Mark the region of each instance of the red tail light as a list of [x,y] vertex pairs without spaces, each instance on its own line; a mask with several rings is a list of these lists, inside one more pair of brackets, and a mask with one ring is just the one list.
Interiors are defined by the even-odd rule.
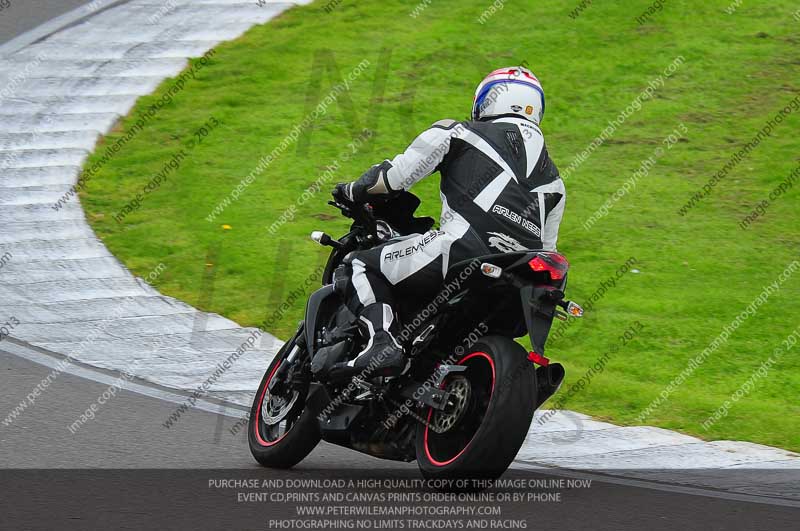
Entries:
[[549,272],[551,280],[562,280],[565,276],[569,268],[569,263],[565,257],[555,252],[541,252],[528,262],[532,270],[536,272]]

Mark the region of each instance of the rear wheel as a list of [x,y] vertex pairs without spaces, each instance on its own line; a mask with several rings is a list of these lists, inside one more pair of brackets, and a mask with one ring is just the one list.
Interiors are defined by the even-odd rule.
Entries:
[[255,459],[264,466],[276,468],[290,468],[306,457],[315,447],[321,439],[317,420],[311,410],[305,407],[308,393],[308,385],[297,387],[282,385],[283,391],[272,393],[268,387],[294,345],[294,340],[285,344],[275,357],[266,372],[260,384],[251,408],[248,430],[249,447]]
[[535,367],[528,359],[526,350],[508,337],[488,336],[480,340],[456,363],[467,366],[467,370],[452,375],[445,380],[442,387],[450,393],[449,406],[445,411],[436,411],[431,408],[424,408],[421,413],[426,422],[418,425],[416,435],[416,451],[419,468],[425,478],[471,478],[494,479],[502,475],[516,456],[527,434],[536,405],[536,390]]

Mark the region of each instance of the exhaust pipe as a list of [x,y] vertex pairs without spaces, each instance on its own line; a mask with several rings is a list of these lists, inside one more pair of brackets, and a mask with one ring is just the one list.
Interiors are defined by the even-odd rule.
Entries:
[[536,410],[554,394],[558,391],[563,381],[565,374],[565,368],[559,363],[551,363],[546,366],[541,366],[536,369],[537,395],[537,399]]

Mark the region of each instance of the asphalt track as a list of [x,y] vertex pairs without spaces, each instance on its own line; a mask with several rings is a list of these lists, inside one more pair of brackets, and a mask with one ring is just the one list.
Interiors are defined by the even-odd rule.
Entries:
[[[179,423],[168,429],[161,424],[175,408],[174,404],[122,389],[73,435],[68,428],[109,386],[64,372],[10,427],[3,427],[0,448],[2,468],[0,513],[10,529],[154,528],[159,529],[267,529],[268,519],[296,518],[294,505],[281,503],[259,504],[237,502],[232,494],[207,488],[208,479],[226,477],[270,479],[419,478],[415,465],[384,461],[322,442],[312,454],[292,471],[262,469],[251,459],[242,432],[235,436],[228,431],[237,419],[196,409],[184,415]],[[673,529],[796,529],[800,512],[798,508],[623,485],[594,478],[590,488],[567,490],[559,501],[504,505],[502,518],[527,523],[528,528],[648,530]],[[0,411],[8,411],[50,372],[49,368],[4,352],[0,346]],[[547,473],[510,471],[509,477],[550,478]]]
[[71,10],[88,3],[86,0],[10,0],[10,6],[0,11],[0,44],[4,43],[17,36]]
[[[196,409],[191,410],[169,429],[161,425],[175,409],[175,404],[149,397],[123,389],[100,408],[95,419],[85,423],[73,434],[68,428],[109,386],[64,372],[60,374],[36,400],[10,427],[3,426],[0,438],[0,464],[5,468],[253,468],[258,466],[250,456],[243,430],[233,437],[229,430],[238,420],[229,409],[229,415],[217,415]],[[44,378],[50,373],[50,369],[5,352],[0,343],[0,411],[10,411]],[[311,469],[328,469],[385,466],[383,461],[330,445],[323,445],[303,464]],[[54,440],[60,441],[54,449]]]

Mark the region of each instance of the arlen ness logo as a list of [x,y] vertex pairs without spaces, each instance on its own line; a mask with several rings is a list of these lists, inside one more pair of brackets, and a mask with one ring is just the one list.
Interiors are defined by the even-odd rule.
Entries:
[[421,250],[429,243],[445,232],[441,231],[430,231],[417,243],[406,247],[402,249],[387,252],[384,256],[384,260],[388,261],[392,261],[408,257]]
[[505,207],[497,204],[492,207],[492,212],[500,215],[518,224],[533,234],[537,237],[541,237],[541,232],[539,227],[533,222],[523,217],[519,214],[511,211]]

